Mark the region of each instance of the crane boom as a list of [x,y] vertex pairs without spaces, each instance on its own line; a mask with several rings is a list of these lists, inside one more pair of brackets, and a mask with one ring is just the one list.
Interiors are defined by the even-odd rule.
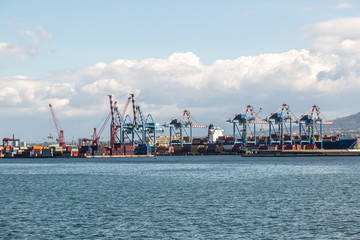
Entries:
[[133,112],[134,118],[135,127],[137,128],[138,126],[137,113],[136,102],[135,98],[135,94],[130,94],[130,96],[132,99]]
[[113,95],[111,95],[111,94],[107,96],[109,96],[110,106],[110,110],[112,121],[111,120],[110,133],[110,147],[113,148],[114,148],[115,139],[116,135],[115,128],[116,127],[114,111],[115,105],[113,103]]
[[[126,103],[123,111],[121,117],[124,118],[129,104],[131,99],[131,96],[130,96],[127,101]],[[122,119],[120,119],[119,123],[120,122],[121,125]]]
[[52,106],[52,104],[49,104],[49,106],[56,129],[57,130],[58,138],[57,140],[60,146],[65,147],[64,132],[64,131],[59,128],[59,125],[56,119]]
[[106,118],[99,132],[97,134],[96,132],[96,128],[94,128],[93,141],[93,145],[98,145],[98,142],[101,136],[101,135],[107,124],[107,123],[109,120],[111,116],[111,112],[110,111]]

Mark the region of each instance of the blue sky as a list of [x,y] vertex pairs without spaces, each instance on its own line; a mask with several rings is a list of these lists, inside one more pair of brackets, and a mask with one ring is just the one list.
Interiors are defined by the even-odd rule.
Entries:
[[45,76],[51,71],[84,67],[100,61],[109,62],[121,58],[126,59],[165,58],[175,52],[193,52],[201,59],[202,64],[209,64],[218,59],[234,59],[240,56],[256,55],[263,53],[277,53],[286,51],[294,48],[299,49],[309,47],[309,39],[303,36],[302,28],[308,24],[344,16],[358,16],[359,8],[330,8],[338,5],[339,1],[73,1],[69,2],[59,1],[14,1],[1,1],[0,6],[0,17],[2,41],[26,41],[25,36],[19,36],[20,29],[31,29],[35,26],[40,25],[52,34],[54,39],[50,41],[42,41],[38,54],[29,61],[3,65],[1,76],[8,76],[22,74],[36,77]]
[[288,103],[298,115],[308,110],[316,102],[330,119],[360,111],[350,103],[360,100],[356,95],[359,85],[359,58],[353,54],[359,52],[359,26],[360,1],[168,1],[14,1],[2,0],[0,7],[0,108],[9,114],[2,123],[15,122],[3,133],[8,135],[14,132],[29,141],[39,141],[50,129],[17,127],[24,117],[31,126],[48,124],[49,114],[47,107],[51,100],[64,129],[75,138],[85,136],[101,118],[99,112],[105,115],[108,107],[107,94],[112,93],[123,103],[130,91],[138,93],[138,98],[144,109],[156,116],[156,121],[163,123],[185,108],[189,109],[203,125],[213,122],[228,130],[225,120],[238,112],[248,104],[253,104],[256,108],[263,107],[265,115],[275,110],[284,102]]

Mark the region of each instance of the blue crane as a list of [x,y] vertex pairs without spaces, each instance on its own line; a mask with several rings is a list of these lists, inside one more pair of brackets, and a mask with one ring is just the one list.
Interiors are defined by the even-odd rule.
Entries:
[[166,123],[162,126],[167,127],[170,129],[170,145],[177,144],[192,144],[193,137],[192,136],[193,128],[205,128],[209,127],[205,125],[200,125],[196,119],[191,115],[189,111],[185,109],[185,110],[176,117],[171,119],[168,123]]
[[277,145],[293,144],[292,123],[296,123],[299,121],[298,120],[295,115],[291,112],[289,105],[285,104],[284,104],[268,117],[267,116],[266,120],[269,124],[269,144],[279,144]]
[[[116,107],[115,109],[116,119],[115,117],[116,125],[116,133],[119,132],[116,136],[119,141],[124,144],[125,142],[132,145],[139,144],[149,144],[154,146],[154,151],[156,151],[156,133],[162,131],[158,123],[155,123],[153,118],[151,114],[145,116],[142,111],[140,106],[136,106],[135,95],[130,93],[130,95],[122,115]],[[132,100],[132,105],[133,109],[132,116],[131,118],[129,114],[125,116],[127,107],[129,104],[130,100]]]
[[299,120],[299,127],[300,143],[301,145],[306,144],[315,144],[316,142],[320,142],[321,144],[321,148],[323,148],[323,125],[330,125],[335,123],[333,122],[327,121],[325,117],[321,114],[319,106],[313,105]]
[[256,113],[253,106],[251,105],[247,105],[243,110],[238,113],[233,117],[226,121],[233,124],[233,130],[234,144],[238,143],[242,144],[244,149],[250,144],[255,145],[257,144],[256,135],[256,124],[262,124],[267,123],[266,121],[262,120],[259,119],[259,115],[262,111],[261,107],[258,113]]

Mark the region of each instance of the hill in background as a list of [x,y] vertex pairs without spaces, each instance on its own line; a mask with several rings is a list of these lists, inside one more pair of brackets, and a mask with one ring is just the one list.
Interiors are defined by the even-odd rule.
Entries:
[[337,118],[334,120],[333,120],[335,124],[332,127],[336,128],[340,128],[346,130],[351,129],[355,129],[360,128],[360,112],[356,114],[341,118]]

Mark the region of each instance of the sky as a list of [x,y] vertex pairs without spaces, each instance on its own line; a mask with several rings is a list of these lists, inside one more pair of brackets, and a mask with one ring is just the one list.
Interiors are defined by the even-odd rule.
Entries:
[[[358,104],[360,98],[360,1],[314,0],[293,1],[277,0],[271,1],[261,0],[249,1],[223,0],[171,1],[153,0],[113,1],[109,0],[39,1],[1,0],[0,5],[0,103],[1,119],[0,138],[15,136],[26,142],[43,142],[49,134],[57,135],[48,105],[52,104],[58,121],[65,134],[65,141],[91,136],[94,127],[100,127],[110,109],[108,95],[112,94],[122,109],[130,92],[135,94],[137,103],[145,114],[151,114],[156,122],[164,124],[187,108],[197,121],[204,125],[214,123],[224,129],[226,134],[231,134],[231,125],[225,121],[250,104],[257,110],[263,109],[261,116],[265,118],[285,103],[289,105],[293,113],[299,117],[316,103],[328,120],[360,112]],[[109,131],[104,130],[103,139],[109,138]],[[204,130],[197,135],[206,135],[208,131]]]

